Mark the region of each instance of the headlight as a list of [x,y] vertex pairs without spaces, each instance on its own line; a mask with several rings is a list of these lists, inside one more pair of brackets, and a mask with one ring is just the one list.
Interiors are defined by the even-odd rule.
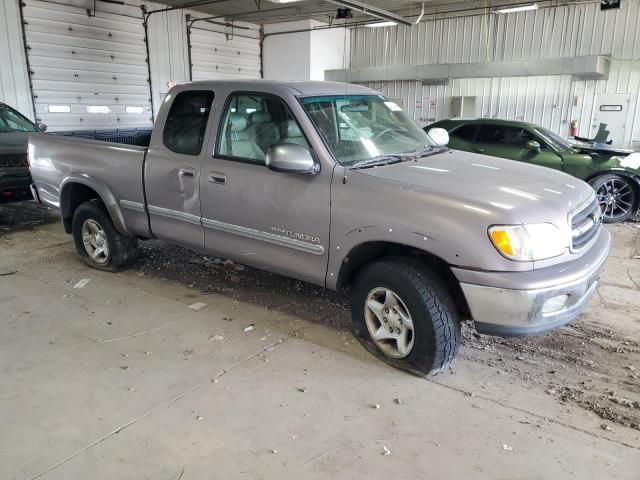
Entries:
[[561,255],[567,247],[566,242],[559,228],[549,223],[538,223],[540,224],[497,226],[490,227],[488,231],[490,239],[497,250],[506,258],[517,261],[528,261],[541,260]]

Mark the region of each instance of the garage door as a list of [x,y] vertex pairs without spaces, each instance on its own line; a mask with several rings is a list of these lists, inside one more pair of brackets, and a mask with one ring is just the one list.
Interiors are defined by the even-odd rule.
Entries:
[[95,3],[82,0],[68,1],[47,1],[25,0],[23,10],[28,59],[33,89],[37,120],[47,124],[50,130],[97,129],[147,127],[152,123],[142,12],[139,6],[95,2],[97,11],[87,11],[84,7]]
[[191,72],[193,80],[244,78],[260,78],[260,55],[259,32],[257,26],[248,24],[238,25],[233,28],[205,21],[195,21],[190,28],[190,51],[192,68]]

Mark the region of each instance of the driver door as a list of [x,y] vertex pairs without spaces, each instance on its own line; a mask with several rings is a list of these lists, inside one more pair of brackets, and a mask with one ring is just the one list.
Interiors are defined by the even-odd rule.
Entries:
[[232,258],[242,263],[323,285],[325,281],[329,245],[331,168],[323,168],[317,176],[277,172],[268,169],[265,164],[266,153],[270,146],[280,143],[294,143],[310,149],[306,136],[288,105],[278,96],[263,93],[238,92],[229,94],[219,120],[218,136],[214,150],[204,160],[200,184],[202,212],[206,250],[225,258]]

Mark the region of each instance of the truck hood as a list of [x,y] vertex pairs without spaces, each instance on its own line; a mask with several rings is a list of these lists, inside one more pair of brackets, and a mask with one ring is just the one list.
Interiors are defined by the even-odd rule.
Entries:
[[6,133],[0,133],[0,154],[7,154],[26,153],[29,135],[33,132],[8,132]]
[[421,190],[425,190],[442,197],[463,202],[465,207],[493,213],[498,217],[515,217],[524,223],[566,221],[567,213],[593,196],[593,189],[583,181],[556,170],[515,161],[460,151],[449,150],[444,152],[411,161],[371,168],[355,170],[360,173],[409,185]]

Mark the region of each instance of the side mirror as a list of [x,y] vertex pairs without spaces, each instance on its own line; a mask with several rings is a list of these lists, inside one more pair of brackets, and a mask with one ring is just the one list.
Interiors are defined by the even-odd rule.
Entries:
[[274,145],[268,148],[266,155],[266,166],[271,170],[279,172],[313,175],[317,174],[320,170],[319,166],[310,150],[300,145],[283,143]]
[[436,146],[444,146],[448,145],[449,141],[449,135],[446,129],[440,128],[431,128],[427,133]]
[[525,147],[527,150],[539,152],[541,147],[539,142],[532,140],[525,142]]
[[37,123],[36,126],[40,131],[45,132],[47,129],[47,125],[43,123]]

